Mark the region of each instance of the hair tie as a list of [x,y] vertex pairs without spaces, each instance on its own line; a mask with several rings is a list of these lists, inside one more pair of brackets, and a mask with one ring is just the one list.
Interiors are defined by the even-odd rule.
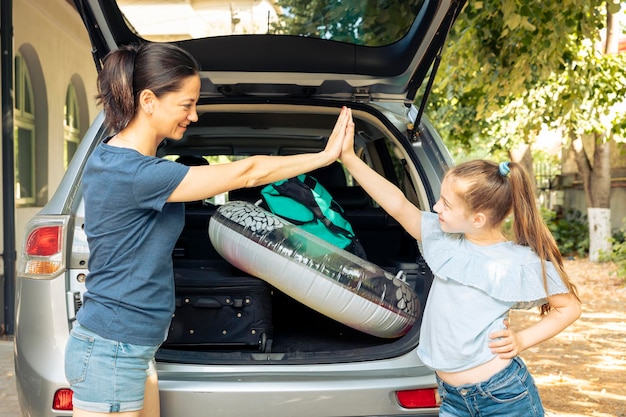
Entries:
[[498,167],[500,175],[505,176],[505,177],[510,173],[509,162],[507,161],[508,162],[503,162],[499,163],[499,167]]

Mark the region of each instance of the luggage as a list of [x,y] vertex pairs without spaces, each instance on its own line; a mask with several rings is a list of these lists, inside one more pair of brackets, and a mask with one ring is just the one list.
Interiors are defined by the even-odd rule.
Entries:
[[174,268],[176,291],[176,308],[164,347],[182,347],[187,346],[213,348],[235,347],[257,349],[263,352],[270,352],[273,328],[272,317],[271,286],[264,281],[246,274],[223,261],[191,262],[177,263]]
[[348,251],[366,260],[365,251],[356,236],[351,225],[344,217],[344,210],[328,191],[312,176],[304,174],[270,184],[261,190],[262,198],[269,211],[281,217],[312,234],[317,236],[340,248]]

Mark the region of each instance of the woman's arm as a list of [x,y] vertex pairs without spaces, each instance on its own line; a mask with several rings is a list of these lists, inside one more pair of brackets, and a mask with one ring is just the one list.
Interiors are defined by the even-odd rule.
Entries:
[[561,332],[580,317],[582,311],[580,302],[571,294],[559,294],[548,297],[548,300],[552,308],[546,315],[542,316],[541,320],[534,325],[518,332],[508,329],[492,333],[489,338],[498,340],[495,340],[489,344],[492,352],[498,354],[501,358],[506,359],[512,358],[523,351],[555,336]]
[[421,241],[421,220],[422,212],[406,198],[400,189],[372,169],[355,154],[354,149],[354,124],[350,114],[350,121],[348,127],[348,133],[344,141],[341,156],[341,161],[352,176],[375,201],[391,216],[400,223],[402,227],[416,239]]
[[349,110],[344,107],[340,114],[324,150],[320,152],[285,156],[272,156],[258,155],[230,163],[214,165],[190,167],[187,174],[168,199],[169,202],[180,202],[200,200],[235,189],[262,185],[308,172],[320,167],[328,165],[339,157],[343,141],[348,133],[347,128],[348,122],[351,118]]

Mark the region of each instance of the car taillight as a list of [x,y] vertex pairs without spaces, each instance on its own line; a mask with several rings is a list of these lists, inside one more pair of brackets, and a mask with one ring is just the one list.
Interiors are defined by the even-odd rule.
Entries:
[[48,257],[60,252],[61,246],[61,237],[62,227],[58,225],[53,226],[47,226],[41,227],[32,231],[27,240],[25,251],[28,256],[44,256]]
[[64,248],[64,238],[68,220],[66,216],[53,217],[51,216],[37,216],[26,226],[26,237],[23,245],[17,272],[20,275],[31,278],[45,279],[54,277],[65,267]]
[[436,388],[431,388],[427,389],[420,389],[410,390],[396,391],[396,396],[399,403],[402,407],[411,409],[422,408],[429,408],[438,407],[440,404],[440,398]]
[[71,411],[73,408],[73,391],[70,389],[64,388],[66,389],[61,389],[55,392],[53,400],[53,410],[64,411]]

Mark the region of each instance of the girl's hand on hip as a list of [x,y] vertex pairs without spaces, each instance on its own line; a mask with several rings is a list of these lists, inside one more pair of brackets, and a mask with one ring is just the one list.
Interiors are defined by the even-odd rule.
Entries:
[[495,332],[489,335],[492,342],[488,343],[492,353],[497,354],[502,359],[510,359],[515,357],[522,351],[521,346],[521,342],[516,332],[510,329],[509,324],[509,320],[505,318],[504,322],[506,329]]

